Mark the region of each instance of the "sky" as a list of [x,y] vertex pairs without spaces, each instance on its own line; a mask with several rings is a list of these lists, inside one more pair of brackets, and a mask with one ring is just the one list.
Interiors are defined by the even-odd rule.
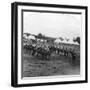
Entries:
[[64,37],[71,39],[74,37],[80,36],[81,28],[81,14],[68,14],[58,13],[60,14],[52,13],[48,13],[32,12],[24,12],[23,17],[24,21],[23,24],[24,22],[23,26],[24,30],[23,31],[24,33],[28,32],[29,33],[38,35],[36,34],[41,33],[44,35],[57,38],[61,37],[66,38]]

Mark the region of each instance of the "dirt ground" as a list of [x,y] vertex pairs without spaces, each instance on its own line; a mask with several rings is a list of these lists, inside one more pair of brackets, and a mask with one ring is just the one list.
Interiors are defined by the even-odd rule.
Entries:
[[79,75],[80,73],[80,58],[76,58],[75,62],[74,66],[71,61],[72,61],[72,58],[71,57],[63,56],[52,54],[51,58],[48,60],[43,60],[39,59],[36,57],[26,54],[24,54],[23,57],[22,74],[23,77],[33,77],[42,76],[46,76],[61,75]]

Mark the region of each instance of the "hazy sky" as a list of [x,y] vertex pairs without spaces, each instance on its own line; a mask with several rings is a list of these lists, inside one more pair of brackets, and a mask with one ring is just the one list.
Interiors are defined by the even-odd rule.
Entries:
[[24,12],[24,33],[26,32],[34,34],[38,35],[36,34],[41,33],[47,36],[56,37],[56,38],[61,37],[65,38],[66,37],[71,39],[72,38],[78,36],[80,36],[81,28],[81,14],[64,14],[60,13],[60,14],[51,13],[47,13],[31,12]]

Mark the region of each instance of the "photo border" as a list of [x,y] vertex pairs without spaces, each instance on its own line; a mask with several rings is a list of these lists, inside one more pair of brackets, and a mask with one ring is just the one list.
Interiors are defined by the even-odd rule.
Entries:
[[[81,83],[87,83],[88,81],[88,59],[87,61],[88,57],[87,59],[88,55],[88,50],[87,52],[88,46],[88,7],[86,6],[81,6],[65,5],[50,4],[36,3],[29,3],[19,2],[15,2],[11,4],[11,84],[13,87],[17,87],[30,86],[34,86],[49,85],[53,85],[62,84],[66,84]],[[26,6],[30,6],[45,7],[61,8],[65,8],[80,9],[84,9],[85,11],[85,80],[69,81],[59,82],[55,82],[41,83],[25,84],[18,84],[18,6],[19,6],[21,5]]]
[[[21,45],[22,43],[21,48],[22,48],[21,51],[21,61],[22,59],[21,64],[21,68],[22,66],[21,70],[22,68],[21,73],[22,74],[23,72],[23,47],[22,49],[23,45],[23,35],[22,37],[23,33],[23,29],[24,31],[23,27],[24,23],[23,25],[24,21],[24,17],[23,19],[24,15],[24,12],[29,12],[42,13],[50,13],[54,14],[52,13],[57,14],[61,14],[59,13],[68,14],[83,14],[80,12],[73,12],[59,11],[51,11],[47,10],[49,11],[45,10],[37,10],[29,9],[31,10],[21,9],[21,43],[22,41]],[[23,75],[20,76],[22,77],[20,78],[23,78]]]

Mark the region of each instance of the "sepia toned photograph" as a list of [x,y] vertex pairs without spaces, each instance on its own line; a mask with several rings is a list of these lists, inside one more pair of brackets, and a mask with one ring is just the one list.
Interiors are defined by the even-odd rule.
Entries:
[[23,86],[29,86],[48,85],[61,84],[80,83],[86,83],[87,81],[87,7],[85,6],[78,6],[62,5],[50,4],[30,3],[26,3],[16,2],[12,4],[12,54],[11,75],[11,82],[12,86],[16,87]]

